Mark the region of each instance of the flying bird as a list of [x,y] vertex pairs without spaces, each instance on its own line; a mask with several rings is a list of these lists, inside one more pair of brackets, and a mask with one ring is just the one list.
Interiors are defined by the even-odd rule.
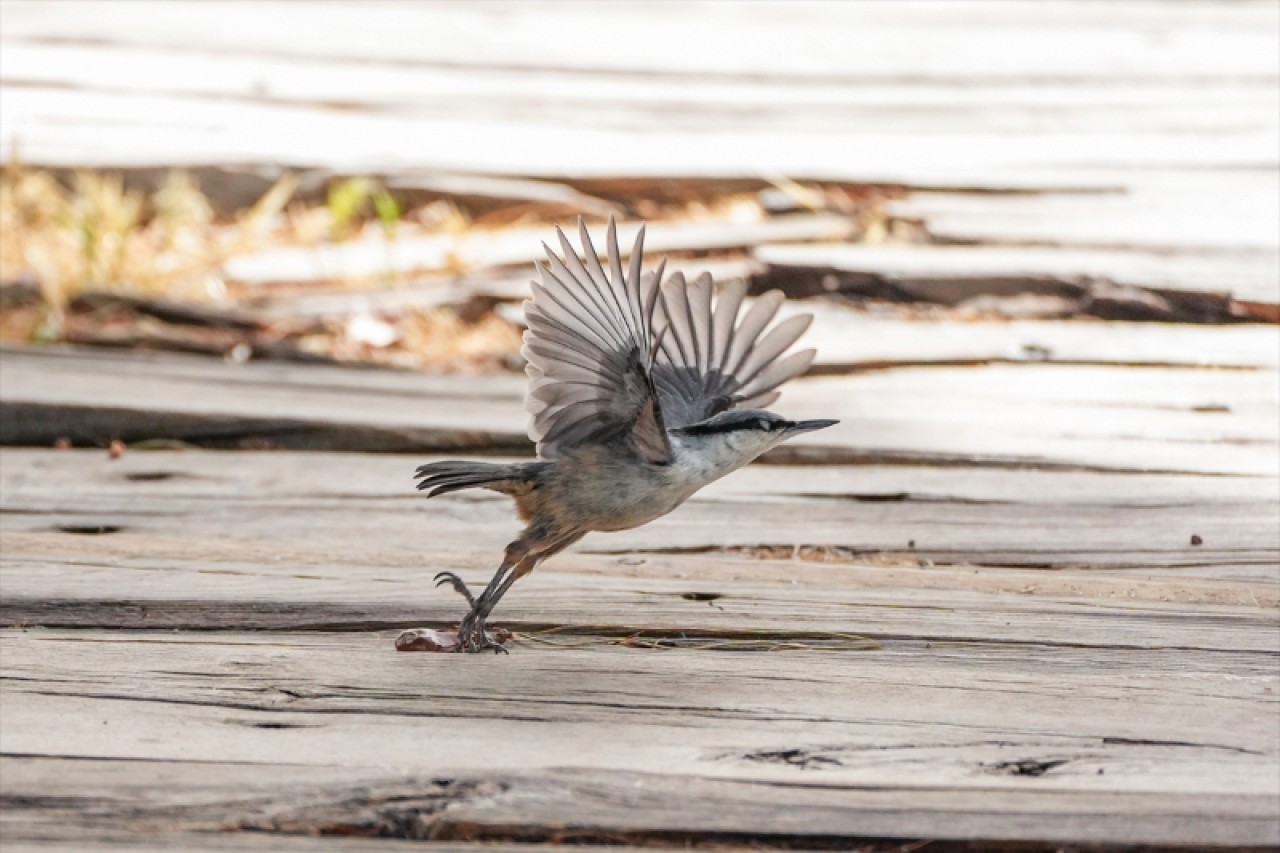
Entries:
[[816,352],[812,349],[785,354],[808,327],[813,315],[796,315],[770,326],[785,298],[779,290],[763,294],[743,313],[746,282],[729,283],[716,294],[708,272],[689,283],[679,271],[663,279],[665,260],[651,273],[642,272],[644,229],[640,229],[625,270],[613,219],[607,229],[607,270],[602,264],[581,218],[582,259],[559,228],[560,256],[544,244],[546,263],[536,263],[539,278],[524,308],[527,325],[523,349],[529,383],[524,404],[532,417],[528,431],[537,448],[537,461],[498,464],[475,461],[438,461],[417,468],[418,487],[432,497],[469,488],[486,488],[512,497],[525,528],[506,548],[502,563],[486,588],[476,596],[454,572],[439,572],[436,585],[449,584],[467,600],[470,609],[459,625],[456,651],[507,651],[485,628],[492,610],[512,585],[543,561],[593,531],[615,531],[637,527],[671,512],[704,486],[745,465],[785,440],[836,424],[833,420],[793,421],[766,410],[779,396],[778,386],[807,370]]

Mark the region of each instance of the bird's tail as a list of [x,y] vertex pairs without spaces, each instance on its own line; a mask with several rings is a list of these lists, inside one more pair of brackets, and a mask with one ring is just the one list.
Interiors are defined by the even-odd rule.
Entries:
[[543,463],[516,463],[500,464],[472,461],[458,461],[452,460],[431,463],[420,466],[414,476],[419,479],[418,490],[429,490],[428,498],[464,489],[479,487],[515,496],[526,493],[534,484],[538,466]]

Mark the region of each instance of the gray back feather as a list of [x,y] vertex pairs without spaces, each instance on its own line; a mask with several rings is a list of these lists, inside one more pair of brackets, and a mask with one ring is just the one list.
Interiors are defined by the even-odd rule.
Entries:
[[734,406],[764,408],[778,398],[777,386],[806,370],[814,357],[814,349],[781,357],[808,327],[812,315],[795,316],[766,330],[784,299],[779,291],[764,294],[738,322],[746,287],[743,281],[725,287],[717,299],[709,273],[688,284],[679,272],[662,282],[662,265],[652,274],[641,273],[644,229],[639,232],[625,274],[612,218],[606,234],[608,273],[601,264],[583,221],[578,222],[585,257],[581,261],[563,233],[557,228],[563,258],[546,246],[547,265],[537,264],[540,280],[533,284],[533,299],[524,304],[528,329],[523,350],[530,382],[525,404],[532,417],[529,433],[543,458],[554,459],[567,447],[627,438],[651,461],[662,462],[670,458],[665,429],[693,424]]

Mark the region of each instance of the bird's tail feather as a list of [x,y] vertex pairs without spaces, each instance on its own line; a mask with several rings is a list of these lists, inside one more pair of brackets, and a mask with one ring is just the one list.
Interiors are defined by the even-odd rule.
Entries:
[[452,460],[431,463],[420,466],[414,475],[420,481],[416,487],[420,490],[429,490],[428,498],[469,488],[484,488],[512,495],[522,494],[532,486],[536,463],[516,463],[500,464],[472,461],[459,461]]

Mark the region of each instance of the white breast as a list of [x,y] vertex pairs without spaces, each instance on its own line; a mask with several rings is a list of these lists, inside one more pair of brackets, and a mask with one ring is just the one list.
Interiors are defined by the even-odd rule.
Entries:
[[697,437],[671,435],[673,462],[669,470],[672,480],[688,490],[690,494],[750,462],[757,454],[744,451],[743,447],[735,447],[726,435],[695,436]]

